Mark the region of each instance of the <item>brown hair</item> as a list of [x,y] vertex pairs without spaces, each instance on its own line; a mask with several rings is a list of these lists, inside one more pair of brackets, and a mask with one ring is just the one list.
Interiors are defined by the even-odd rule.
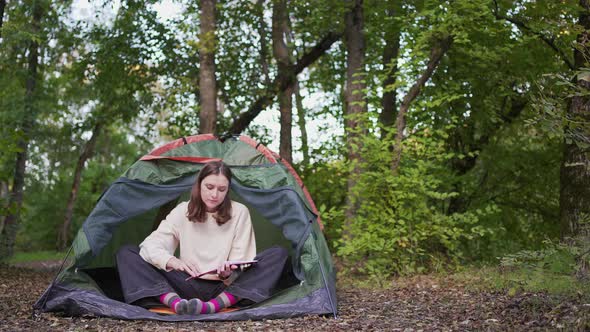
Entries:
[[[207,214],[206,206],[201,197],[201,184],[204,178],[210,175],[224,175],[228,180],[228,184],[231,185],[232,174],[231,171],[227,165],[221,161],[213,161],[205,164],[199,173],[191,191],[191,197],[188,206],[187,216],[190,221],[195,222],[205,222],[207,218],[206,212]],[[223,201],[218,207],[216,212],[213,216],[219,226],[227,222],[231,217],[231,202],[228,192]]]

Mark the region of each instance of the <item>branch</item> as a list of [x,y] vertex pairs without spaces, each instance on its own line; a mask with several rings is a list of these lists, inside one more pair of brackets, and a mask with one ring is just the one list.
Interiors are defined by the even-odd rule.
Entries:
[[422,88],[432,75],[437,67],[440,61],[451,45],[453,40],[453,36],[449,36],[439,41],[436,45],[432,47],[428,62],[425,70],[419,78],[410,89],[400,105],[400,109],[396,119],[396,132],[393,158],[391,168],[394,173],[397,171],[401,157],[401,145],[403,137],[403,132],[406,126],[406,119],[405,117],[411,103],[417,98],[420,93]]
[[337,41],[342,37],[343,33],[341,32],[329,32],[321,41],[308,52],[301,57],[295,64],[294,69],[296,75],[302,72],[303,70],[314,62],[322,55]]
[[535,31],[529,27],[524,23],[515,19],[499,14],[499,12],[497,0],[494,1],[495,8],[493,12],[496,19],[501,20],[505,20],[517,26],[520,30],[525,31],[537,36],[556,52],[562,59],[571,70],[573,70],[576,68],[572,62],[563,51],[556,46],[554,42],[554,38],[549,38],[541,33],[542,32]]
[[284,90],[290,85],[294,83],[296,76],[313,63],[327,51],[335,42],[341,38],[342,32],[330,32],[314,47],[297,60],[296,64],[291,67],[293,71],[291,75],[284,75],[276,77],[263,95],[258,98],[249,108],[246,112],[242,113],[234,122],[228,132],[234,134],[239,134],[246,129],[251,122],[267,107],[271,104],[274,98],[279,92]]

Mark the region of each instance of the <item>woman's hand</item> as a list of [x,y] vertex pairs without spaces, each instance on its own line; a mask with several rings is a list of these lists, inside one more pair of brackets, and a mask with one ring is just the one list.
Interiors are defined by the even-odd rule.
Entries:
[[185,262],[181,260],[176,257],[173,257],[168,260],[166,267],[167,271],[168,269],[186,272],[188,274],[192,277],[195,278],[199,273],[198,271],[193,264],[186,262]]
[[232,274],[233,270],[237,270],[238,266],[230,263],[229,261],[226,261],[220,265],[217,270],[217,274],[220,279],[222,280],[226,279]]

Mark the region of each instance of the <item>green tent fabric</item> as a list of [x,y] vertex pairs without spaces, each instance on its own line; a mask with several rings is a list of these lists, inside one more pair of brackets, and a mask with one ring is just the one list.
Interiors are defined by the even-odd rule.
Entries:
[[[321,230],[321,222],[311,197],[293,168],[275,153],[245,135],[220,139],[212,135],[196,135],[175,140],[156,149],[136,162],[105,191],[75,237],[62,269],[35,305],[36,310],[62,312],[71,315],[91,315],[127,319],[148,319],[168,321],[203,320],[240,320],[291,317],[309,314],[337,314],[335,290],[335,272],[329,251]],[[160,315],[141,307],[123,303],[114,257],[118,248],[126,244],[139,244],[180,200],[187,200],[196,175],[206,161],[222,160],[229,165],[234,176],[230,192],[231,198],[245,204],[250,209],[257,240],[257,250],[261,251],[273,245],[279,245],[289,250],[291,266],[279,291],[267,300],[236,311],[200,316],[172,315]]]

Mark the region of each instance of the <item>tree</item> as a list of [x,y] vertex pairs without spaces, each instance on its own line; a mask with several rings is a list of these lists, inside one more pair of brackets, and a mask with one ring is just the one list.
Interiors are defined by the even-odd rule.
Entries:
[[[73,107],[89,107],[91,112],[80,129],[83,132],[89,130],[92,136],[79,147],[79,156],[74,170],[72,184],[57,242],[58,249],[65,249],[69,244],[71,237],[71,229],[74,207],[82,179],[82,174],[88,161],[94,154],[99,137],[108,133],[110,127],[120,121],[129,122],[138,117],[141,111],[149,109],[154,99],[151,89],[157,78],[157,69],[150,68],[149,57],[153,52],[149,44],[140,42],[154,31],[166,32],[156,18],[156,14],[143,4],[130,2],[122,5],[111,29],[99,26],[87,32],[86,37],[80,39],[89,41],[93,46],[79,45],[81,56],[78,63],[73,64],[71,78],[84,83],[71,87],[73,94],[79,93],[82,97],[78,96],[71,102]],[[168,40],[164,32],[159,38],[150,39],[153,44],[164,44]],[[82,50],[86,48],[94,49],[86,54]]]
[[305,108],[303,104],[303,98],[301,94],[301,90],[299,81],[295,81],[294,90],[296,104],[297,114],[297,123],[300,130],[301,149],[300,150],[303,156],[300,165],[303,168],[307,168],[309,165],[310,154],[309,147],[305,115],[306,117],[306,112]]
[[[357,179],[361,171],[360,165],[361,161],[360,154],[360,150],[361,138],[367,133],[365,121],[365,116],[367,112],[366,96],[364,91],[366,87],[366,74],[364,69],[365,49],[363,6],[363,0],[354,0],[350,2],[351,6],[350,12],[346,13],[346,19],[345,38],[347,53],[347,65],[346,84],[344,96],[345,114],[345,128],[347,132],[347,144],[348,150],[347,154],[348,160],[351,164],[351,169],[347,186],[347,205],[345,215],[345,229],[349,229],[358,209],[359,203],[354,191]],[[350,232],[347,236],[351,237]]]
[[18,129],[21,133],[17,143],[18,151],[16,155],[15,167],[11,192],[9,202],[9,206],[14,206],[14,211],[5,218],[4,223],[0,237],[0,257],[10,257],[13,253],[16,234],[19,221],[20,210],[23,202],[23,194],[25,179],[29,145],[38,112],[38,107],[36,103],[38,85],[41,77],[38,70],[39,64],[39,50],[40,46],[38,40],[41,29],[42,19],[47,10],[48,3],[37,1],[33,1],[32,7],[31,30],[31,38],[28,44],[27,53],[27,66],[26,89],[24,100],[24,112],[20,125]]
[[293,76],[290,52],[285,41],[286,36],[288,32],[288,20],[287,5],[285,0],[275,0],[273,3],[272,28],[273,54],[277,62],[278,78],[289,83],[282,89],[278,93],[280,117],[280,145],[279,152],[280,156],[290,163],[292,163],[292,98],[294,90],[294,85],[296,78],[291,76]]
[[560,175],[560,215],[562,236],[577,235],[582,228],[582,224],[590,221],[590,98],[587,93],[590,89],[590,80],[587,73],[581,71],[589,67],[588,61],[590,44],[590,4],[588,0],[579,0],[580,10],[578,23],[582,28],[577,37],[577,43],[574,53],[574,67],[578,71],[575,80],[578,90],[571,99],[566,113],[567,123],[564,129],[565,134]]
[[406,115],[409,109],[410,105],[418,96],[425,83],[429,80],[440,61],[450,47],[453,39],[451,35],[445,35],[434,41],[435,45],[431,49],[427,65],[423,72],[404,97],[400,106],[395,122],[396,132],[394,146],[394,153],[392,161],[391,168],[394,173],[397,172],[401,158],[402,146],[402,141],[406,127]]
[[200,62],[199,73],[199,97],[200,95],[199,131],[201,134],[208,133],[215,133],[216,129],[217,115],[217,97],[215,59],[216,47],[216,0],[201,0],[201,10],[200,23],[201,29],[199,37],[199,58]]
[[[0,182],[0,211],[6,211],[8,207],[8,201],[7,203],[9,192],[8,187],[8,183],[2,179]],[[0,39],[2,36],[2,27],[4,19],[4,13],[6,5],[6,0],[0,0]],[[0,235],[4,227],[5,216],[5,212],[2,212],[0,218]]]
[[[245,112],[241,113],[233,122],[229,130],[230,133],[239,134],[243,132],[248,126],[264,109],[270,105],[279,91],[283,91],[292,84],[291,78],[287,77],[276,77],[268,88],[260,94]],[[335,42],[339,40],[342,34],[338,32],[329,32],[312,48],[302,55],[293,66],[293,76],[289,77],[294,77],[300,73],[306,68],[312,64],[326,52]]]
[[[309,166],[309,148],[307,131],[306,124],[306,111],[303,105],[303,98],[301,94],[301,86],[298,78],[296,75],[293,86],[293,92],[295,97],[295,101],[297,116],[297,122],[300,132],[300,136],[301,146],[300,150],[303,156],[300,165],[301,168],[305,168]],[[294,36],[293,31],[291,28],[291,21],[288,14],[286,15],[284,24],[287,43],[289,45],[294,45]],[[289,62],[290,65],[293,61],[291,58],[297,54],[291,54]]]
[[82,173],[85,167],[86,162],[91,158],[94,153],[96,143],[104,125],[101,121],[96,123],[92,131],[92,136],[84,145],[77,162],[75,168],[70,194],[67,201],[64,216],[64,220],[61,226],[58,234],[56,247],[60,250],[66,249],[69,244],[71,236],[70,237],[72,218],[74,211],[74,207],[77,199],[81,181]]
[[[398,67],[397,63],[400,49],[400,41],[401,29],[399,20],[402,15],[402,8],[401,1],[394,1],[390,8],[386,8],[384,21],[390,23],[384,28],[385,32],[384,41],[385,45],[382,57],[385,78],[383,81],[383,93],[381,103],[382,109],[379,116],[380,124],[385,128],[391,128],[394,124],[395,119],[397,112],[396,102],[397,96],[397,90],[395,87],[396,78],[398,73]],[[383,131],[381,136],[385,139],[387,131]]]
[[[505,20],[513,24],[524,33],[531,34],[537,37],[541,40],[555,52],[563,61],[570,69],[575,70],[575,65],[571,61],[567,54],[557,45],[555,36],[548,35],[548,31],[537,31],[528,26],[524,21],[503,15],[500,11],[498,2],[497,0],[493,0],[494,4],[494,15],[497,19],[501,20]],[[543,8],[546,10],[560,10],[565,13],[564,8],[566,7],[558,8],[559,4],[549,4],[549,8]],[[546,13],[541,13],[542,18]],[[563,1],[563,5],[566,5],[565,1]],[[546,29],[550,31],[552,29]]]
[[[518,14],[511,14],[503,13],[498,1],[494,0],[493,13],[496,19],[508,22],[521,31],[523,35],[532,36],[552,52],[554,57],[561,67],[550,72],[557,76],[568,75],[571,70],[579,73],[589,66],[587,60],[588,54],[585,45],[588,27],[588,1],[564,1],[557,3],[552,2],[526,5],[515,3],[513,7],[520,7]],[[589,133],[587,101],[581,92],[588,88],[584,75],[578,74],[571,85],[573,91],[561,92],[562,96],[568,94],[574,95],[568,101],[563,118],[556,119],[554,123],[559,123],[558,127],[562,129],[563,144],[560,171],[559,215],[561,236],[565,237],[577,234],[581,225],[588,216],[587,201],[589,177],[588,169],[584,170],[584,165],[588,165],[588,155],[584,147],[588,141]],[[573,42],[569,37],[571,31],[579,31],[572,59],[567,50]],[[547,107],[542,97],[532,103],[537,107]],[[554,90],[555,86],[542,87],[549,91]],[[570,84],[562,81],[559,86],[570,86]],[[561,103],[553,100],[551,108]],[[546,80],[538,80],[545,84],[552,84]],[[557,15],[550,17],[549,13],[560,13]],[[573,24],[577,16],[577,27]]]
[[267,34],[266,29],[267,31],[266,23],[264,17],[264,0],[257,0],[256,6],[256,10],[258,18],[258,32],[260,40],[260,53],[259,51],[260,60],[259,60],[263,76],[263,81],[265,86],[270,86],[271,83],[269,70],[268,57]]

